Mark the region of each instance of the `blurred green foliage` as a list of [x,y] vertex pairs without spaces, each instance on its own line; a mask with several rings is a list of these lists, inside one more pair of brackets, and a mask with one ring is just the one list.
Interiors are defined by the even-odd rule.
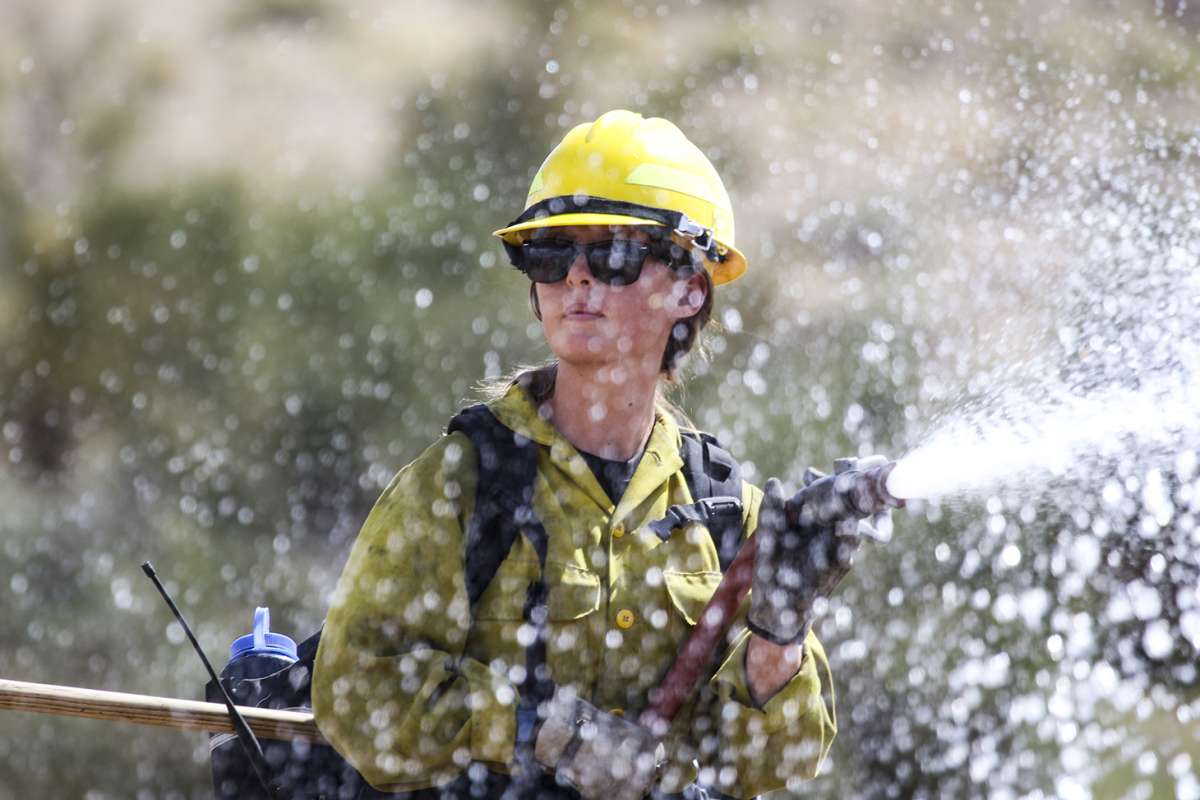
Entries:
[[[188,12],[176,27],[139,2],[121,12],[93,3],[69,19],[61,5],[20,2],[7,11],[0,102],[6,126],[0,157],[0,553],[0,677],[197,698],[203,673],[137,566],[154,560],[216,662],[259,604],[270,604],[278,629],[300,637],[316,629],[357,528],[390,475],[432,441],[480,380],[547,357],[520,279],[489,235],[519,211],[532,171],[567,128],[617,105],[673,119],[714,159],[732,192],[751,273],[719,293],[708,361],[696,363],[678,399],[696,422],[718,434],[759,482],[851,453],[902,452],[960,399],[977,394],[998,364],[1050,342],[1055,299],[1043,290],[1057,254],[1011,243],[1004,226],[1030,225],[1033,204],[1088,183],[1077,176],[1135,149],[1147,130],[1174,144],[1152,151],[1168,167],[1191,153],[1198,50],[1195,13],[1170,3],[952,5],[918,2],[789,5],[596,3],[450,4],[424,9],[274,0]],[[988,533],[982,508],[926,506],[901,519],[889,548],[869,548],[820,628],[837,672],[841,733],[826,775],[796,794],[889,797],[1053,795],[1063,768],[1060,730],[1012,708],[1047,697],[1062,676],[1046,637],[1053,636],[1055,511],[999,501],[1014,522],[1001,539]],[[0,714],[0,797],[208,797],[207,749],[203,738],[103,723]],[[1097,775],[1096,796],[1172,795],[1164,757],[1149,771]],[[340,83],[348,95],[321,94],[315,111],[252,116],[274,82],[287,91]],[[1050,597],[1045,620],[994,624],[992,598],[1043,586]],[[1084,721],[1152,745],[1123,712]],[[294,136],[338,127],[343,112],[347,126],[325,151]],[[994,566],[1007,540],[1028,554],[1017,572]],[[366,106],[379,130],[354,131],[354,102]],[[180,118],[200,133],[164,147],[156,131],[182,132]],[[964,663],[1000,677],[963,678]],[[1079,614],[1105,602],[1096,585]],[[1102,736],[1090,753],[1112,751]]]

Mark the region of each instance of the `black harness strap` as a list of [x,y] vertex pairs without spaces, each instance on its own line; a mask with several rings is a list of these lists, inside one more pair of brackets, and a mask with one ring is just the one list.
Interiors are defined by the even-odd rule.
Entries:
[[509,553],[519,533],[524,531],[544,568],[548,538],[533,509],[533,493],[537,474],[536,447],[533,442],[502,425],[485,405],[479,404],[463,410],[450,421],[447,432],[463,432],[471,439],[478,456],[478,479],[474,513],[469,522],[465,547],[466,588],[472,610]]
[[726,570],[736,556],[741,542],[742,526],[742,481],[738,462],[712,435],[699,431],[682,431],[681,455],[684,461],[684,472],[694,502],[692,506],[671,506],[665,520],[696,521],[707,525],[717,551],[722,573]]
[[544,578],[548,545],[547,534],[533,507],[533,497],[537,474],[537,449],[532,441],[504,426],[484,404],[478,404],[462,411],[448,424],[448,432],[461,431],[469,436],[478,454],[478,477],[474,512],[468,524],[464,557],[466,587],[472,612],[512,547],[518,535],[523,532],[535,550],[539,563],[538,577],[528,587],[523,613],[523,623],[533,629],[532,641],[526,648],[526,674],[521,686],[517,718],[526,735],[519,729],[515,758],[518,768],[506,795],[522,796],[532,793],[542,775],[534,757],[531,732],[535,726],[539,705],[550,698],[553,692],[546,656],[547,589]]

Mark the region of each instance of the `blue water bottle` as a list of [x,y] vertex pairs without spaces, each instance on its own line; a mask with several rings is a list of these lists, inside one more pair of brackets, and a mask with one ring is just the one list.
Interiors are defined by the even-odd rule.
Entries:
[[[238,637],[231,645],[229,660],[219,676],[236,705],[256,707],[269,704],[271,699],[269,689],[261,680],[287,668],[297,661],[297,645],[290,637],[270,631],[270,616],[268,607],[257,607],[252,633]],[[210,740],[210,752],[213,770],[216,798],[258,798],[267,797],[235,733],[213,735]],[[268,764],[286,759],[290,748],[287,743],[261,741]],[[221,702],[218,689],[210,683],[205,694],[210,702]]]
[[265,677],[289,666],[297,660],[297,645],[290,637],[270,631],[270,613],[268,607],[256,607],[252,633],[238,637],[230,647],[229,661],[221,672],[221,679],[235,680]]

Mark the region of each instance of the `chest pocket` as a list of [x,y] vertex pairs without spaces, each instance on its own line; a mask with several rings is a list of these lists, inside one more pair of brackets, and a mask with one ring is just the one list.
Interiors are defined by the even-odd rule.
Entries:
[[[522,621],[529,586],[537,577],[540,568],[535,560],[514,557],[505,561],[481,597],[475,612],[475,620],[479,622],[502,621]],[[573,566],[551,564],[548,569],[547,582],[548,593],[547,602],[548,621],[553,622],[568,622],[581,619],[598,610],[602,600],[600,577]]]
[[675,610],[689,626],[694,626],[700,618],[705,608],[722,579],[722,572],[716,571],[682,572],[670,570],[665,570],[663,574],[664,582],[671,604]]
[[[601,608],[603,596],[600,577],[572,566],[550,563],[547,577],[547,658],[553,672],[585,684],[592,680],[598,655],[596,644],[598,637],[597,628],[603,621],[597,611]],[[536,561],[527,559],[508,559],[483,594],[477,607],[467,648],[468,654],[486,663],[502,662],[511,665],[526,664],[526,649],[522,643],[521,628],[524,623],[524,608],[530,584],[537,578],[539,567]]]
[[582,687],[590,686],[595,682],[597,666],[602,660],[603,615],[596,613],[601,607],[603,598],[600,577],[577,567],[550,562],[547,579],[547,661],[553,679],[560,683],[572,683]]
[[556,573],[548,576],[548,597],[547,601],[548,619],[552,622],[568,622],[582,619],[600,608],[602,598],[600,577],[573,566],[566,566],[559,571],[552,564],[549,571]]

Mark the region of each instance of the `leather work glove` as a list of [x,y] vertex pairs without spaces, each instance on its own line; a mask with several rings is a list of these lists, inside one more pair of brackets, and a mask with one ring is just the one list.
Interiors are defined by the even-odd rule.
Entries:
[[[890,516],[883,512],[867,520],[861,520],[849,511],[829,521],[816,521],[804,506],[804,489],[785,502],[781,483],[775,478],[767,480],[755,535],[757,539],[748,623],[753,632],[777,644],[789,644],[800,641],[806,636],[813,622],[815,602],[819,599],[827,599],[848,572],[863,536],[879,540],[890,538]],[[880,456],[867,459],[844,459],[839,461],[836,473],[882,465],[886,460]],[[810,469],[805,476],[806,487],[825,476]]]
[[639,800],[651,792],[666,751],[651,732],[631,721],[599,709],[577,697],[573,690],[557,687],[553,697],[545,705],[546,715],[535,738],[534,755],[537,762],[577,790],[585,800]]

